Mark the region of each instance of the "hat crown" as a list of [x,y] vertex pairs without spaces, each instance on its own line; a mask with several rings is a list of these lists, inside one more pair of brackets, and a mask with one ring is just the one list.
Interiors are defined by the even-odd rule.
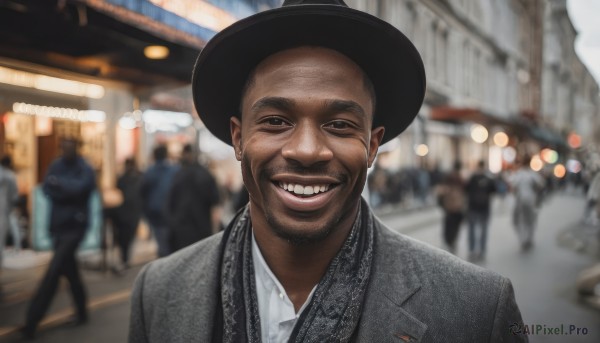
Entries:
[[285,0],[282,5],[282,6],[299,5],[318,4],[325,5],[337,5],[341,6],[348,7],[343,0]]

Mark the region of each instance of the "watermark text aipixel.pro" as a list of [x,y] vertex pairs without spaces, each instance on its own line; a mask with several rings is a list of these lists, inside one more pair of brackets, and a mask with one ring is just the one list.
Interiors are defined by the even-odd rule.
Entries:
[[573,335],[584,336],[588,334],[589,332],[588,328],[584,327],[580,327],[576,325],[572,324],[562,324],[553,326],[544,324],[531,324],[517,323],[515,322],[509,326],[509,330],[511,334],[516,335]]

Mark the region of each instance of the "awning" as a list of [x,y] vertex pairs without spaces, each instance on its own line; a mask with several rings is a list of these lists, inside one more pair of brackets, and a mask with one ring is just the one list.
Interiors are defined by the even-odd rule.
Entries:
[[465,122],[474,122],[486,126],[500,125],[509,127],[513,125],[513,124],[510,120],[493,115],[474,108],[459,108],[447,106],[441,106],[439,107],[432,107],[430,114],[429,119],[457,124]]
[[478,109],[470,108],[459,108],[446,106],[432,108],[430,114],[429,119],[456,124],[467,122],[474,122],[488,127],[497,126],[502,126],[517,136],[524,138],[530,138],[544,145],[552,147],[556,149],[569,149],[568,145],[564,137],[559,133],[550,128],[535,123],[529,120],[525,120],[521,117],[515,118],[501,118],[497,116],[486,113]]
[[[189,83],[193,65],[203,44],[214,32],[194,24],[147,1],[103,0],[66,0],[62,1],[16,0],[6,0],[0,12],[0,64],[15,69],[27,71],[40,72],[40,66],[51,67],[42,72],[56,76],[66,71],[102,79],[124,81],[137,87],[179,85]],[[167,47],[170,52],[166,59],[152,60],[145,57],[143,51],[148,45],[159,45]],[[116,5],[120,1],[124,6]]]
[[73,0],[86,5],[95,10],[110,16],[124,23],[131,25],[169,41],[179,43],[198,50],[202,49],[205,44],[216,32],[208,28],[192,23],[177,15],[167,10],[148,1],[105,0]]
[[560,150],[570,149],[570,148],[565,138],[559,133],[551,129],[546,127],[533,125],[529,124],[527,127],[530,137],[543,144],[554,148]]

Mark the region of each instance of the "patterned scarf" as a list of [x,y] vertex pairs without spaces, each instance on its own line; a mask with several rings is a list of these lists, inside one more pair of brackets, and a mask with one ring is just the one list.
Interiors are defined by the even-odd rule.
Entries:
[[[319,283],[310,302],[304,310],[296,323],[289,342],[349,342],[356,330],[360,319],[364,297],[369,282],[373,255],[374,236],[373,227],[373,217],[364,201],[361,201],[359,212],[349,235],[338,253],[331,262],[325,274]],[[261,342],[260,322],[252,257],[251,228],[248,208],[240,211],[225,231],[221,245],[221,273],[220,278],[221,296],[214,328],[213,342],[242,342],[257,343]]]

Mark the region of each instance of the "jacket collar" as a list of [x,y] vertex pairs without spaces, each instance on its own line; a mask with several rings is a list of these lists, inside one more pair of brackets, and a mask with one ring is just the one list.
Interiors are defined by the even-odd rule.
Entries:
[[403,308],[405,302],[421,289],[421,282],[418,276],[417,267],[412,260],[408,249],[404,249],[407,244],[402,238],[385,227],[376,218],[374,222],[375,238],[375,257],[371,280],[367,292],[361,320],[356,338],[358,342],[420,342],[427,329],[427,325]]

